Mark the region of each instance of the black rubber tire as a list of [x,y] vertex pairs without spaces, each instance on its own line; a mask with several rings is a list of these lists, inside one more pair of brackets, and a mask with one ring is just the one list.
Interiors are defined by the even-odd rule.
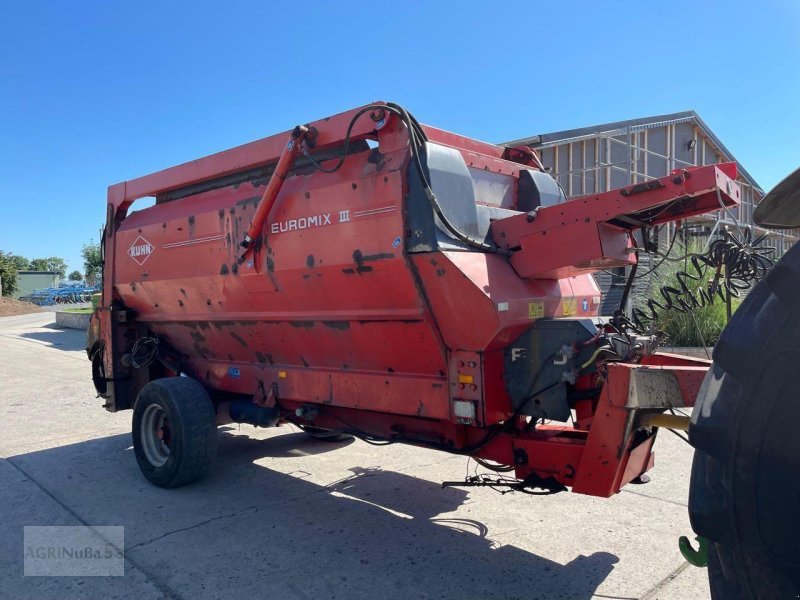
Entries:
[[351,434],[332,431],[315,427],[309,427],[307,426],[302,429],[312,437],[318,440],[335,443],[340,443],[353,440],[355,438]]
[[688,435],[696,450],[692,469],[689,508],[693,530],[711,541],[709,551],[709,579],[713,599],[792,598],[800,596],[800,435],[796,432],[800,417],[800,244],[791,249],[739,307],[715,347],[713,364],[699,394]]
[[[159,487],[174,488],[196,481],[207,473],[216,455],[218,434],[215,409],[207,392],[201,384],[194,379],[183,377],[168,377],[149,382],[138,394],[133,412],[133,424],[132,428],[134,452],[141,471],[150,482]],[[143,447],[142,432],[142,419],[149,406],[157,405],[168,418],[171,436],[170,453],[165,465],[157,466],[150,462]]]
[[91,356],[92,376],[93,383],[98,396],[103,397],[107,397],[107,382],[105,372],[103,350],[102,346],[98,346],[93,352]]

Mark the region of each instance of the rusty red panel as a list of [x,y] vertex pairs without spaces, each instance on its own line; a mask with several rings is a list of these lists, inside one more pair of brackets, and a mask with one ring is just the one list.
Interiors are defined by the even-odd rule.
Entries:
[[630,370],[634,365],[618,364],[609,364],[607,378],[604,384],[583,454],[579,463],[573,488],[576,492],[606,497],[618,492],[630,450],[631,438],[626,441],[626,432],[630,426],[631,413],[623,407],[628,396]]
[[655,456],[652,450],[655,440],[655,436],[651,436],[639,445],[632,449],[626,461],[624,470],[619,482],[619,488],[623,487],[644,473],[648,471],[654,466]]
[[[263,320],[226,321],[212,320],[167,322],[154,320],[146,322],[152,331],[169,339],[171,345],[188,356],[218,360],[221,364],[230,363],[320,369],[362,370],[394,376],[411,373],[438,376],[445,371],[445,357],[428,319],[417,321],[269,321]],[[397,352],[398,347],[408,347],[413,344],[416,352]],[[361,356],[364,348],[370,348],[369,354]]]
[[[167,191],[262,165],[266,165],[277,160],[286,144],[291,130],[204,157],[126,182],[123,199],[115,195],[114,204],[119,207],[123,200],[129,202],[135,199],[159,194]],[[316,150],[340,143],[344,139],[347,128],[353,117],[361,109],[353,109],[328,118],[307,124],[317,129]],[[352,131],[353,140],[372,134],[376,128],[376,123],[366,113],[356,123]],[[372,104],[385,104],[382,102],[376,102]]]
[[[614,363],[608,365],[608,373],[588,432],[565,425],[539,425],[532,431],[509,436],[501,435],[496,441],[479,451],[479,456],[508,464],[515,460],[517,478],[524,479],[531,471],[543,478],[550,476],[563,485],[572,487],[574,492],[603,497],[614,495],[625,485],[652,467],[654,459],[652,449],[655,438],[654,433],[634,435],[636,427],[635,413],[627,408],[631,373],[637,369],[665,369],[678,380],[684,401],[693,403],[706,370],[703,366],[665,365],[654,367],[632,364]],[[661,362],[668,362],[670,358],[664,357]],[[514,453],[522,449],[525,454]]]
[[[353,156],[338,176],[289,178],[266,227],[264,246],[244,263],[238,264],[238,240],[242,239],[260,196],[250,182],[235,189],[216,190],[159,205],[129,216],[116,234],[116,289],[127,305],[138,311],[140,320],[331,320],[420,320],[425,307],[403,252],[402,185],[400,172],[368,163],[365,156]],[[146,245],[147,252],[136,254],[132,249]]]
[[[600,396],[573,489],[577,492],[594,495],[609,496],[619,491],[620,487],[643,472],[650,463],[649,455],[654,435],[637,443],[633,433],[635,425],[635,413],[628,408],[631,375],[633,371],[658,369],[666,372],[677,381],[682,399],[674,398],[676,403],[681,400],[688,406],[692,406],[708,369],[704,366],[664,365],[660,366],[650,366],[631,364],[615,363],[607,365],[607,377]],[[661,358],[665,363],[669,359]]]
[[590,275],[562,280],[523,280],[515,272],[504,256],[472,252],[439,252],[413,255],[412,259],[417,269],[427,298],[435,315],[444,340],[448,347],[469,350],[482,350],[506,346],[528,328],[536,318],[564,316],[596,316],[599,305],[600,292]]
[[563,277],[603,268],[631,264],[635,259],[624,250],[632,246],[629,231],[645,223],[651,225],[707,212],[720,207],[720,199],[728,207],[739,203],[740,187],[727,173],[735,171],[735,166],[710,165],[677,171],[661,179],[595,195],[576,198],[558,205],[539,209],[535,217],[523,214],[495,221],[491,229],[493,238],[500,247],[517,250],[512,257],[512,263],[521,277]]
[[[153,196],[164,192],[273,162],[278,159],[290,135],[289,130],[227,150],[194,160],[119,184],[123,191],[121,195],[115,191],[112,198],[109,193],[109,200],[115,207],[138,198]],[[502,158],[505,148],[428,126],[422,126],[431,141],[492,158]],[[318,133],[314,146],[316,150],[341,143],[352,118],[362,108],[358,108],[306,124],[317,129]],[[374,134],[377,125],[365,114],[355,123],[350,138],[356,140]],[[385,104],[381,100],[370,104]],[[394,118],[387,114],[387,119]]]
[[558,482],[566,486],[573,486],[584,449],[586,436],[582,431],[577,434],[570,428],[565,427],[564,430],[543,428],[534,432],[529,436],[521,436],[513,440],[513,449],[525,451],[523,457],[528,461],[523,464],[518,464],[515,471],[517,478],[524,479],[531,471],[544,479],[552,477]]
[[192,363],[199,379],[211,387],[250,395],[261,381],[267,391],[275,384],[275,395],[282,405],[289,402],[314,404],[324,407],[334,407],[358,409],[384,414],[389,418],[395,414],[448,421],[451,415],[448,391],[445,378],[435,375],[425,376],[414,373],[396,373],[353,370],[296,367],[284,368],[272,365],[255,366],[251,363],[243,363],[239,367],[236,362],[199,359]]
[[553,250],[553,232],[543,231],[521,238],[521,250],[512,256],[511,262],[520,277],[559,279],[608,268],[622,267],[636,264],[635,256],[626,250],[634,245],[627,231],[601,223],[579,221],[560,228],[558,235],[564,242],[557,244],[558,251]]
[[697,358],[679,354],[663,352],[660,351],[653,354],[645,356],[641,359],[641,364],[648,365],[686,366],[709,367],[713,362],[709,359]]
[[512,414],[511,402],[505,385],[504,364],[504,356],[502,348],[484,352],[482,356],[483,360],[484,406],[484,423],[488,425],[504,421]]

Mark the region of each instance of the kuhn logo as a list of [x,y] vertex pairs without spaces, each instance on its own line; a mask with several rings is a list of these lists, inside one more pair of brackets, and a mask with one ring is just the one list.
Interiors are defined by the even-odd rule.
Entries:
[[141,266],[152,253],[154,249],[153,245],[141,236],[139,236],[134,243],[128,250],[128,255]]

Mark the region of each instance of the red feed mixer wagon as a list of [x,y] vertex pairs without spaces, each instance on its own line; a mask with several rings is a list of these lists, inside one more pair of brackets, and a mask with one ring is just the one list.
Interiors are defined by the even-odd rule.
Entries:
[[[591,274],[601,269],[636,265],[639,246],[654,225],[737,204],[739,196],[734,163],[677,170],[667,177],[569,201],[530,148],[496,146],[422,125],[397,104],[379,102],[109,188],[104,243],[103,299],[92,319],[88,348],[95,384],[109,412],[133,408],[134,453],[145,476],[156,485],[174,487],[201,477],[215,456],[217,424],[242,422],[264,427],[292,423],[319,437],[353,435],[372,442],[403,442],[473,457],[488,467],[515,474],[511,487],[611,496],[653,466],[652,447],[659,427],[672,427],[678,421],[667,410],[692,406],[710,362],[657,352],[658,337],[640,332],[622,314],[599,318],[600,292]],[[153,206],[133,212],[136,200],[154,197]]]

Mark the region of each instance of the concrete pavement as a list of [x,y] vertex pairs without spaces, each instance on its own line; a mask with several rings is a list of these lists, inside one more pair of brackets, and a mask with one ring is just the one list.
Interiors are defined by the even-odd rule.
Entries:
[[[211,475],[200,483],[175,490],[156,489],[141,476],[131,450],[130,412],[107,414],[94,394],[81,331],[55,329],[52,312],[0,319],[0,541],[0,598],[208,598],[251,597],[284,599],[543,598],[708,599],[706,572],[687,565],[678,552],[677,537],[691,533],[686,508],[692,449],[667,432],[660,435],[652,483],[629,487],[612,499],[596,499],[567,493],[551,496],[501,495],[490,490],[440,489],[440,482],[464,477],[468,459],[407,446],[374,447],[359,441],[341,445],[317,441],[289,427],[261,431],[247,425],[222,427],[218,459]],[[125,526],[125,577],[23,577],[22,527],[26,525],[121,525]]]

